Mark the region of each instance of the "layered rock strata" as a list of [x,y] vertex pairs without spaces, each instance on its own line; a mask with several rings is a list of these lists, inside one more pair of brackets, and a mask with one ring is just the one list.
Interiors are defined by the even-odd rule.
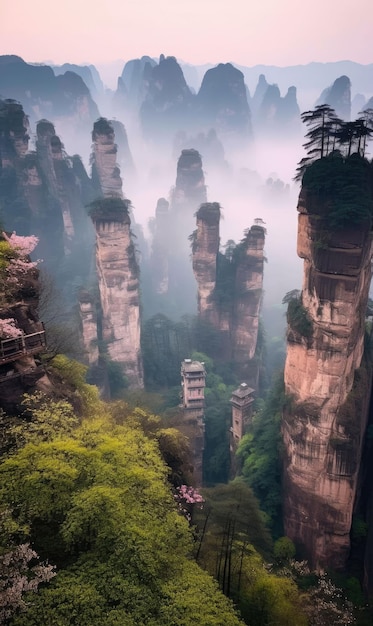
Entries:
[[245,143],[252,138],[251,115],[247,97],[247,91],[242,72],[228,62],[207,70],[203,78],[201,86],[196,99],[196,115],[198,120],[203,128],[214,128],[225,142],[232,143],[236,146]]
[[152,249],[152,282],[156,293],[160,294],[164,294],[168,292],[169,278],[169,261],[167,248],[169,237],[169,204],[165,198],[160,198],[157,203],[155,215]]
[[215,302],[213,297],[216,284],[217,256],[219,251],[220,235],[219,229],[221,212],[219,203],[206,203],[200,207],[196,215],[197,225],[197,229],[193,246],[193,269],[198,287],[198,311],[201,318],[215,326],[218,324],[218,319]]
[[248,380],[253,387],[257,386],[258,367],[252,367],[257,344],[261,300],[262,296],[265,230],[260,224],[254,224],[246,233],[244,239],[227,254],[219,253],[219,232],[220,208],[218,203],[204,203],[197,213],[197,229],[194,234],[193,247],[193,268],[198,287],[198,307],[199,317],[218,331],[220,339],[219,357],[234,362],[238,372]]
[[247,232],[242,242],[237,262],[235,281],[235,296],[233,302],[232,323],[231,328],[233,361],[242,364],[253,359],[256,351],[259,325],[259,318],[263,289],[264,257],[265,229],[261,225],[254,224]]
[[117,164],[117,149],[113,127],[105,118],[101,118],[94,123],[92,134],[92,141],[93,141],[91,158],[92,162],[92,178],[97,193],[105,197],[114,196],[122,197],[122,180],[120,174],[120,170]]
[[[96,230],[96,266],[101,309],[100,314],[102,328],[101,333],[110,359],[119,365],[131,388],[143,388],[143,372],[140,342],[140,317],[139,268],[131,233],[130,202],[123,199],[120,171],[116,161],[117,149],[113,127],[105,118],[100,118],[94,125],[92,136],[93,141],[92,164],[92,177],[99,196],[91,205],[90,214]],[[90,333],[90,329],[83,329],[83,332]],[[81,316],[83,327],[86,320]]]
[[59,138],[55,133],[54,125],[49,122],[44,120],[37,124],[37,153],[41,169],[47,182],[49,191],[53,197],[57,199],[63,222],[64,230],[64,248],[65,254],[71,253],[75,235],[75,230],[73,220],[74,209],[82,208],[82,205],[79,192],[72,169],[63,152],[63,146]]
[[367,221],[332,230],[327,226],[325,214],[318,198],[303,189],[298,203],[298,255],[304,259],[304,275],[301,299],[292,306],[293,315],[288,314],[287,353],[285,369],[285,390],[289,400],[288,407],[284,412],[282,430],[285,451],[284,472],[284,514],[285,532],[296,544],[314,568],[341,568],[345,563],[349,548],[349,539],[367,411],[370,383],[362,362],[364,346],[365,313],[371,276],[371,233]]
[[175,186],[170,191],[170,200],[167,213],[164,198],[157,206],[153,235],[151,272],[153,283],[153,296],[167,294],[167,303],[165,298],[159,302],[161,311],[173,316],[179,315],[180,311],[191,314],[196,314],[196,304],[195,283],[190,258],[190,246],[189,237],[193,230],[195,222],[194,216],[200,205],[206,201],[206,188],[201,156],[196,149],[183,149],[178,160]]
[[193,149],[183,149],[177,163],[177,168],[176,183],[171,195],[171,211],[187,213],[192,216],[200,204],[207,201],[205,181],[204,176],[201,156],[197,150]]
[[97,200],[91,214],[96,231],[96,259],[98,282],[102,312],[102,337],[107,346],[107,351],[110,359],[119,364],[131,388],[143,388],[143,373],[140,343],[140,312],[139,289],[139,270],[130,231],[129,202],[118,198]]
[[90,366],[95,366],[98,362],[99,357],[98,342],[97,317],[97,309],[95,300],[90,293],[82,289],[79,295],[79,305],[81,324],[81,331],[84,353],[87,361]]

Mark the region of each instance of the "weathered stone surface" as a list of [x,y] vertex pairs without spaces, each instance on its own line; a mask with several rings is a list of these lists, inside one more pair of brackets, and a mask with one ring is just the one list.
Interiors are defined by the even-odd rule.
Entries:
[[85,291],[81,291],[79,298],[79,305],[81,324],[81,331],[84,355],[89,365],[97,365],[99,356],[98,344],[97,321],[97,312],[96,303],[91,295]]
[[242,250],[237,264],[235,288],[235,295],[233,303],[233,322],[231,328],[233,342],[233,361],[243,364],[254,357],[257,341],[259,322],[259,316],[262,297],[264,257],[265,232],[263,226],[253,225],[247,233],[242,243]]
[[200,318],[220,332],[220,358],[235,362],[238,372],[248,380],[252,386],[256,388],[258,368],[247,367],[252,359],[256,351],[263,281],[264,247],[265,229],[256,223],[247,231],[243,240],[232,252],[231,258],[219,253],[219,232],[220,208],[217,203],[204,203],[197,213],[197,227],[193,243],[193,270],[198,286],[198,309]]
[[92,135],[92,180],[96,184],[97,192],[105,197],[112,196],[122,197],[122,182],[119,168],[117,164],[117,147],[115,143],[115,136],[113,128],[106,118],[100,118],[94,125]]
[[351,116],[351,82],[348,76],[343,75],[336,79],[331,86],[323,90],[316,104],[318,105],[327,104],[334,109],[339,117],[346,121],[350,120]]
[[[23,409],[22,404],[23,394],[38,391],[45,393],[51,392],[52,385],[44,366],[40,361],[39,354],[44,351],[43,347],[45,338],[43,325],[39,320],[36,310],[38,302],[37,279],[38,273],[34,269],[22,290],[23,296],[29,289],[30,297],[21,297],[20,293],[14,294],[14,303],[7,305],[3,304],[0,308],[0,317],[4,319],[11,318],[15,321],[14,326],[22,332],[22,337],[28,336],[28,343],[22,347],[7,343],[3,344],[0,356],[0,408],[10,415],[21,414]],[[0,337],[0,339],[7,341],[7,337]],[[42,336],[34,335],[34,333],[42,333]],[[11,360],[12,350],[15,357]],[[9,356],[3,360],[3,356]]]
[[206,189],[201,157],[197,150],[193,149],[183,149],[177,163],[177,170],[176,183],[171,195],[171,211],[181,211],[186,212],[192,216],[200,204],[207,201]]
[[247,92],[242,72],[229,63],[224,64],[220,63],[215,67],[210,69],[205,73],[196,101],[196,113],[197,119],[203,128],[214,128],[223,137],[225,142],[233,141],[235,145],[246,142],[252,137],[251,116],[247,96]]
[[170,231],[169,202],[164,198],[160,198],[157,203],[155,215],[154,228],[152,247],[152,261],[151,265],[152,273],[152,282],[155,292],[159,294],[164,294],[168,292],[169,280],[169,257],[168,246]]
[[312,212],[315,200],[303,190],[299,198],[298,254],[304,261],[304,275],[301,301],[312,325],[312,332],[306,338],[289,326],[287,355],[285,369],[285,392],[292,399],[290,407],[284,412],[282,430],[285,451],[284,474],[284,510],[285,532],[300,548],[313,567],[343,567],[349,551],[349,535],[357,482],[363,436],[365,431],[369,385],[361,366],[364,347],[365,313],[371,276],[371,234],[365,223],[334,231],[326,236],[325,218]]
[[197,228],[196,237],[193,248],[193,270],[198,286],[198,309],[200,317],[215,325],[218,323],[213,296],[216,284],[216,265],[220,239],[219,234],[220,214],[220,205],[217,203],[207,203],[202,205],[196,215],[197,221]]
[[139,268],[130,228],[131,222],[129,214],[130,202],[123,199],[122,182],[116,160],[117,151],[113,126],[104,118],[100,118],[94,125],[93,133],[92,174],[100,197],[92,204],[90,213],[96,230],[96,265],[102,317],[102,339],[106,344],[110,359],[119,364],[131,388],[143,388],[143,371],[140,341],[140,327]]
[[194,97],[187,84],[180,66],[174,57],[167,57],[160,55],[159,64],[153,65],[147,61],[143,66],[142,83],[144,98],[140,108],[140,120],[145,138],[162,142],[167,138],[171,138],[179,129],[188,127]]
[[73,214],[77,212],[78,206],[81,210],[81,201],[79,192],[72,169],[63,152],[63,145],[59,138],[55,133],[54,125],[46,120],[41,120],[37,126],[37,153],[39,160],[40,167],[46,179],[49,192],[58,202],[63,222],[64,230],[64,250],[65,254],[71,253],[74,241],[75,231],[73,220]]
[[96,261],[101,304],[102,309],[103,339],[107,344],[107,348],[110,359],[120,364],[132,388],[143,388],[143,374],[140,341],[140,313],[138,267],[130,230],[130,221],[124,200],[123,203],[126,213],[122,220],[115,220],[112,215],[110,218],[92,216],[96,230]]

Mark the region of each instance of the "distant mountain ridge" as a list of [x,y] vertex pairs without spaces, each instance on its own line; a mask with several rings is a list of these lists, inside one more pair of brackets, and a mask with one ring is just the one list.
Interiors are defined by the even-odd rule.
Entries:
[[[322,63],[314,62],[303,65],[281,66],[259,64],[254,66],[246,66],[232,62],[232,64],[244,74],[245,81],[251,93],[254,93],[260,74],[264,74],[267,81],[278,85],[281,91],[286,91],[290,85],[296,85],[301,105],[304,100],[307,106],[312,106],[320,93],[320,86],[326,86],[332,84],[340,75],[347,75],[351,81],[353,94],[362,93],[370,97],[373,93],[373,63],[365,65],[346,60]],[[180,61],[184,74],[191,87],[197,90],[206,71],[218,64],[191,65]]]

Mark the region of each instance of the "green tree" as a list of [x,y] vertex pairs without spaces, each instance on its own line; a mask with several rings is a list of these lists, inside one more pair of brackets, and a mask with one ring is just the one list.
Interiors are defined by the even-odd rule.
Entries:
[[238,458],[241,464],[241,470],[243,479],[253,490],[259,501],[261,509],[268,515],[274,536],[280,536],[282,532],[281,487],[282,465],[281,457],[282,443],[280,428],[283,408],[287,400],[284,393],[283,373],[280,374],[266,397],[254,415],[251,429],[241,440],[237,453]]
[[273,553],[275,558],[278,563],[283,563],[295,558],[296,551],[295,546],[291,539],[285,536],[283,536],[276,540],[274,547]]
[[[3,511],[11,511],[12,517],[2,530],[10,541],[29,540],[42,557],[57,565],[57,576],[35,596],[25,598],[30,602],[26,611],[13,618],[12,625],[34,624],[90,626],[94,624],[156,624],[168,626],[167,615],[173,616],[176,623],[192,624],[196,614],[193,606],[189,606],[190,620],[186,618],[180,604],[180,594],[183,587],[191,602],[198,604],[201,588],[205,587],[212,597],[205,597],[205,624],[214,624],[217,607],[224,607],[227,622],[235,626],[240,623],[229,605],[199,569],[187,568],[192,547],[191,535],[186,521],[178,512],[167,482],[168,470],[159,453],[157,440],[146,436],[135,418],[117,426],[107,412],[100,410],[97,417],[86,419],[72,432],[50,440],[29,442],[0,465],[0,488]],[[180,591],[176,590],[180,579]]]

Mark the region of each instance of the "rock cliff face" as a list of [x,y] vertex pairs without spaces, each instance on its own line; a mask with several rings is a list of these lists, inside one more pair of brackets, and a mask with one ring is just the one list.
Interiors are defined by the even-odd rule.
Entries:
[[285,452],[284,473],[284,510],[285,532],[297,545],[314,568],[343,568],[349,549],[349,538],[370,390],[370,376],[363,361],[365,313],[371,276],[371,261],[372,253],[369,220],[332,230],[326,224],[326,208],[319,198],[303,188],[299,199],[298,254],[304,261],[304,280],[300,299],[293,302],[288,312],[288,344],[285,371],[285,390],[289,398],[288,408],[284,412],[282,429]]
[[155,60],[148,56],[144,56],[139,59],[133,59],[127,62],[124,67],[121,75],[118,79],[118,83],[117,90],[114,97],[114,103],[119,110],[123,108],[130,109],[136,109],[140,106],[144,99],[148,85],[148,81],[151,74],[152,70],[157,64]]
[[12,101],[1,101],[0,106],[0,195],[5,208],[3,217],[5,229],[16,230],[19,235],[35,234],[40,238],[39,251],[48,272],[61,265],[64,258],[71,254],[79,239],[80,270],[82,270],[82,253],[93,246],[92,228],[83,206],[92,199],[92,185],[79,158],[71,159],[67,156],[51,122],[42,119],[37,125],[36,152],[28,150],[29,128],[28,120],[21,105]]
[[59,205],[59,209],[63,222],[63,230],[64,248],[65,254],[70,254],[73,248],[76,232],[76,228],[82,217],[83,209],[80,189],[71,166],[64,153],[62,144],[59,138],[55,133],[54,125],[44,119],[37,124],[37,139],[36,146],[40,167],[47,182],[49,192],[55,199]]
[[82,290],[79,295],[79,304],[81,323],[81,332],[84,355],[86,360],[90,366],[94,366],[98,364],[99,358],[97,319],[97,310],[96,303],[93,297],[89,292]]
[[243,73],[228,62],[208,70],[204,76],[196,101],[196,113],[202,128],[214,128],[224,140],[238,142],[246,141],[252,136],[251,117],[244,80]]
[[144,78],[144,100],[140,109],[140,118],[144,135],[148,139],[164,141],[165,137],[172,137],[176,131],[189,126],[191,109],[194,98],[186,82],[181,68],[174,57],[165,57],[161,55],[159,63],[152,67],[148,62],[144,68],[148,71]]
[[[38,317],[37,310],[39,299],[40,286],[38,280],[38,272],[30,261],[28,256],[22,255],[18,260],[22,268],[21,274],[15,268],[12,280],[11,274],[4,270],[4,263],[7,263],[6,256],[2,253],[2,267],[0,285],[0,406],[9,416],[21,414],[23,410],[21,403],[24,393],[33,393],[38,390],[48,394],[51,388],[51,383],[44,365],[40,359],[40,354],[45,352],[46,341],[44,327]],[[8,235],[0,234],[0,240],[2,244],[9,240]],[[0,450],[4,437],[4,423],[2,423],[2,432],[0,438]]]
[[130,230],[129,202],[118,198],[109,198],[97,201],[91,215],[96,231],[96,261],[102,313],[102,337],[107,346],[108,355],[112,361],[120,365],[123,373],[127,378],[131,388],[143,388],[143,373],[140,343],[140,313],[139,290],[139,272]]
[[207,201],[205,181],[202,166],[202,160],[198,151],[194,149],[183,149],[177,163],[177,170],[176,183],[171,195],[171,212],[184,212],[184,214],[192,215],[198,209],[199,205]]
[[323,90],[316,104],[318,105],[327,104],[334,109],[339,117],[346,121],[350,120],[351,116],[351,81],[346,75],[338,77],[331,86]]
[[219,232],[220,208],[217,203],[207,203],[202,205],[197,213],[197,229],[194,234],[193,249],[193,268],[198,287],[198,309],[200,318],[218,331],[220,341],[218,356],[234,363],[238,372],[248,380],[251,386],[258,387],[258,366],[253,360],[257,345],[260,306],[262,296],[265,230],[261,225],[255,224],[246,233],[242,242],[224,254],[219,251]]
[[196,236],[193,247],[193,270],[198,286],[198,311],[201,318],[215,326],[219,325],[216,307],[213,296],[216,284],[217,262],[217,258],[219,250],[220,237],[219,233],[220,217],[220,205],[217,203],[207,203],[202,205],[197,213],[197,227]]
[[[256,128],[260,134],[281,137],[287,137],[291,134],[295,134],[300,132],[300,110],[297,101],[296,88],[293,86],[289,87],[286,95],[282,97],[279,89],[276,84],[268,85],[263,76],[259,81],[257,89],[254,95],[256,106],[254,118],[256,123]],[[259,101],[260,95],[262,100]],[[262,92],[265,87],[264,94]]]
[[[139,269],[131,234],[130,202],[122,197],[122,182],[116,160],[117,149],[113,127],[106,119],[100,118],[94,125],[93,135],[92,174],[100,197],[91,204],[90,214],[96,230],[96,266],[101,309],[102,338],[106,345],[109,358],[120,366],[122,372],[128,380],[129,386],[133,388],[143,388],[143,372],[140,342],[140,316]],[[83,334],[90,335],[91,318],[86,316],[81,308],[83,330]]]
[[157,203],[154,226],[152,249],[152,282],[155,292],[159,294],[164,294],[168,292],[169,278],[169,267],[168,244],[170,232],[169,215],[169,204],[165,198],[160,198]]
[[180,311],[192,314],[196,314],[196,302],[195,283],[190,258],[190,246],[189,237],[193,230],[195,222],[194,216],[200,205],[206,201],[206,189],[201,157],[196,149],[184,149],[178,160],[177,166],[176,185],[171,189],[169,206],[164,199],[158,202],[154,227],[151,260],[152,290],[154,294],[167,294],[167,298],[157,299],[161,311],[169,315],[179,315]]
[[59,76],[55,76],[52,68],[46,65],[32,65],[27,63],[20,57],[13,55],[0,56],[0,74],[1,96],[5,98],[12,98],[22,103],[33,123],[42,118],[64,121],[74,128],[74,132],[79,132],[84,125],[88,129],[99,115],[97,107],[93,101],[90,93],[82,78],[70,70]]
[[105,118],[101,118],[94,123],[92,135],[92,179],[98,194],[105,197],[112,196],[122,197],[122,181],[119,168],[117,164],[117,147],[115,141],[115,136],[113,127]]

